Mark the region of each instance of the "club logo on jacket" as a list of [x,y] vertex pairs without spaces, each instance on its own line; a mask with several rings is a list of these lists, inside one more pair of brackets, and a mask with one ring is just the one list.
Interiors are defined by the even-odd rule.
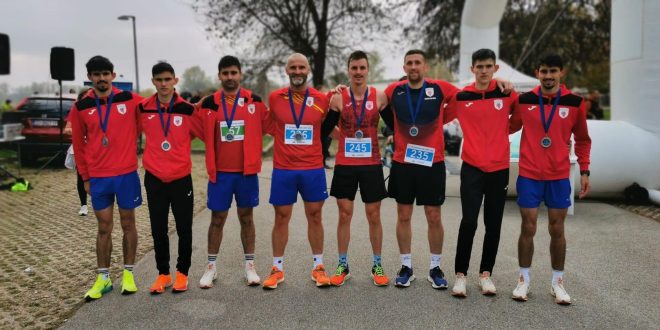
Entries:
[[497,99],[495,100],[494,101],[494,105],[495,109],[499,111],[500,110],[503,108],[503,100],[501,99]]
[[535,105],[533,106],[528,107],[528,110],[531,111],[535,109],[537,107]]
[[427,97],[432,97],[434,94],[434,89],[432,87],[429,87],[425,88],[425,93]]
[[248,111],[251,115],[255,113],[256,109],[256,108],[255,104],[249,104],[248,107]]
[[96,109],[95,108],[91,109],[88,113],[88,115],[93,115],[95,113]]
[[240,107],[244,106],[244,98],[239,98],[238,101],[238,106],[242,106]]
[[174,116],[173,118],[173,122],[176,127],[181,126],[183,121],[183,117],[181,116]]
[[308,97],[306,101],[306,105],[309,107],[312,107],[314,104],[314,98],[312,97]]
[[567,107],[561,107],[563,108],[559,108],[559,116],[563,119],[564,119],[568,116],[569,112],[569,108]]
[[125,104],[119,104],[117,105],[117,109],[119,113],[119,114],[123,115],[125,114],[127,109]]
[[367,101],[365,105],[365,108],[368,110],[373,110],[373,101]]

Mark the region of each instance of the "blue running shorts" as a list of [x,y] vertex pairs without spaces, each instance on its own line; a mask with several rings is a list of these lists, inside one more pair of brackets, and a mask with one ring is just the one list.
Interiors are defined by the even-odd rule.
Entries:
[[572,191],[569,179],[549,180],[538,180],[530,179],[519,175],[516,186],[518,196],[516,201],[521,208],[538,208],[543,200],[548,208],[560,209],[564,209],[571,206],[571,195]]
[[207,207],[213,211],[227,211],[231,207],[232,201],[232,197],[235,197],[238,208],[252,208],[258,206],[259,202],[259,189],[258,178],[256,174],[252,175],[243,175],[243,173],[217,172],[216,183],[208,182],[207,199]]
[[114,203],[116,197],[119,208],[129,210],[134,209],[142,204],[141,189],[141,185],[137,170],[126,174],[110,177],[94,178],[90,178],[90,193],[94,210],[102,210],[110,206]]
[[324,168],[318,168],[320,169],[297,170],[273,169],[270,198],[269,202],[274,205],[278,206],[283,205],[290,205],[297,202],[297,196],[299,191],[304,202],[315,202],[322,201],[328,198],[327,186],[325,172]]

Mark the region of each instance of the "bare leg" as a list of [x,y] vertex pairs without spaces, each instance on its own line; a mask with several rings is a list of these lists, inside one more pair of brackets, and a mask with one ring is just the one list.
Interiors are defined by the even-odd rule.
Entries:
[[412,237],[411,224],[411,220],[413,209],[413,204],[403,204],[397,203],[397,219],[396,232],[398,244],[399,246],[400,254],[411,254],[411,243]]
[[534,252],[534,243],[533,241],[536,231],[538,212],[538,208],[521,208],[520,210],[522,219],[521,226],[521,232],[518,243],[518,247],[519,267],[528,268],[531,266]]

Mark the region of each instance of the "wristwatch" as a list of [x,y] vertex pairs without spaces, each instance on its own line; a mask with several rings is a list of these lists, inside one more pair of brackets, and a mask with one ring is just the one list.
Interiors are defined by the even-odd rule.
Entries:
[[581,172],[580,170],[580,175],[585,175],[589,177],[590,175],[590,170],[582,170]]

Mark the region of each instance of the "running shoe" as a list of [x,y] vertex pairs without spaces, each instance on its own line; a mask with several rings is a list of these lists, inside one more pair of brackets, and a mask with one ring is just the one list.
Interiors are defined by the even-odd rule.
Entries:
[[452,296],[462,298],[467,297],[466,288],[466,279],[464,274],[462,273],[457,273],[454,285],[452,289],[452,293],[451,294]]
[[174,293],[178,293],[183,292],[188,290],[188,276],[184,274],[177,270],[176,275],[175,282],[173,286],[172,287],[172,292]]
[[400,287],[409,287],[411,283],[411,282],[415,280],[415,277],[413,273],[413,269],[404,265],[403,264],[400,270],[397,275],[395,282],[395,286]]
[[166,288],[172,285],[172,278],[170,274],[164,275],[166,274],[159,274],[157,278],[154,282],[150,288],[150,293],[155,294],[160,294],[164,292],[165,292]]
[[326,287],[331,285],[330,279],[327,275],[325,271],[324,266],[323,264],[319,264],[312,272],[311,276],[311,280],[315,282],[317,287]]
[[111,291],[113,287],[110,278],[104,280],[102,274],[98,274],[97,278],[94,284],[91,289],[86,292],[84,298],[87,302],[101,298],[103,294],[107,293]]
[[350,279],[350,275],[348,265],[341,263],[339,263],[336,269],[335,273],[330,279],[331,284],[335,286],[340,286],[344,284],[346,280]]
[[491,273],[486,271],[481,274],[479,280],[479,284],[481,291],[482,294],[488,296],[497,294],[496,293],[496,288],[491,278],[490,274]]
[[429,275],[427,278],[429,282],[431,282],[433,288],[436,289],[445,289],[448,287],[448,283],[446,279],[444,278],[444,274],[442,270],[441,270],[439,266],[437,266],[429,270]]
[[88,206],[86,205],[82,205],[78,213],[79,216],[87,216],[88,214]]
[[206,289],[210,288],[214,286],[214,282],[217,278],[217,274],[216,267],[212,264],[209,263],[205,272],[200,280],[199,284],[199,288]]
[[386,286],[389,284],[389,280],[387,276],[384,273],[384,272],[383,268],[381,264],[377,264],[372,267],[371,277],[372,275],[374,285],[379,286]]
[[284,281],[284,271],[280,271],[277,267],[273,266],[271,272],[269,276],[263,283],[263,288],[266,289],[274,289],[278,287],[278,284]]
[[521,275],[518,280],[517,286],[516,287],[513,292],[512,297],[513,300],[524,302],[528,300],[529,288],[529,283],[525,283],[523,276]]
[[250,262],[251,263],[246,263],[245,267],[247,286],[252,286],[259,285],[261,281],[260,278],[257,273],[255,268],[254,263]]
[[563,285],[563,278],[559,278],[557,282],[558,283],[553,283],[551,287],[551,293],[554,298],[555,296],[555,301],[557,304],[564,305],[570,305],[571,303],[571,298],[566,291]]
[[134,279],[133,273],[125,269],[123,270],[122,287],[121,293],[124,294],[132,294],[138,291],[138,289],[136,286]]

